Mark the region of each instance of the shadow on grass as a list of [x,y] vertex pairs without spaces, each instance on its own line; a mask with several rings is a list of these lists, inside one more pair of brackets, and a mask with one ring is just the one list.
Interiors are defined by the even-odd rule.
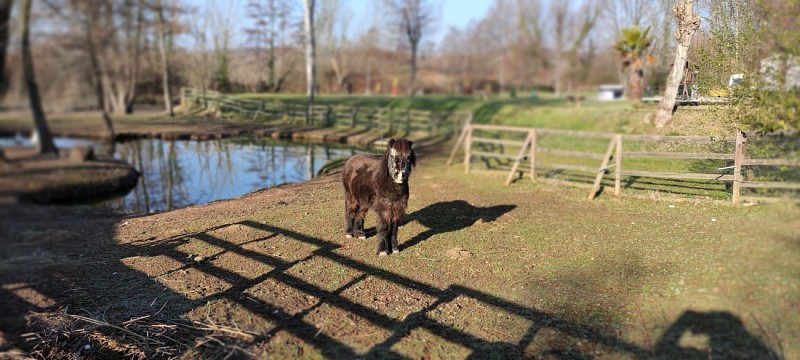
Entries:
[[452,201],[435,203],[417,211],[410,215],[410,218],[429,228],[429,229],[400,244],[401,249],[406,249],[414,246],[436,235],[461,230],[471,226],[479,221],[486,222],[491,222],[516,208],[516,205],[501,205],[489,207],[476,207],[463,200]]
[[[14,261],[4,261],[0,281],[0,327],[5,341],[0,342],[0,352],[16,345],[42,358],[71,356],[87,342],[93,345],[91,357],[106,358],[130,356],[166,358],[180,356],[216,358],[228,357],[245,358],[256,356],[247,349],[269,349],[272,338],[286,332],[296,343],[279,343],[277,350],[302,344],[309,346],[326,358],[408,358],[395,347],[417,330],[432,334],[438,342],[455,344],[469,351],[469,359],[526,357],[591,358],[600,350],[633,358],[678,358],[695,353],[677,343],[685,331],[708,334],[716,355],[742,350],[751,357],[771,357],[774,353],[746,331],[740,319],[729,313],[687,313],[671,326],[654,350],[647,349],[605,331],[601,331],[459,283],[440,288],[342,254],[340,244],[289,229],[251,220],[235,222],[159,240],[153,238],[119,245],[112,240],[116,218],[95,222],[85,234],[69,236],[60,232],[61,220],[39,223],[36,229],[44,238],[63,237],[53,243],[57,255],[33,265],[26,264],[40,274],[10,269]],[[464,229],[479,220],[492,221],[515,208],[511,205],[480,208],[459,200],[434,204],[412,214],[411,218],[431,228],[409,240],[406,248],[437,234]],[[455,304],[458,297],[491,309],[497,316],[517,316],[530,324],[526,331],[498,341],[488,333],[467,331],[461,324],[439,319],[435,314]],[[376,291],[415,291],[429,300],[405,316],[394,316],[363,303],[364,298],[379,295],[374,291],[361,292],[376,280],[386,284]],[[350,339],[328,332],[315,317],[326,309],[342,316],[328,320],[364,319],[357,327],[360,333],[380,334],[359,350]],[[319,279],[300,270],[309,264],[314,272],[325,269],[312,261],[323,261],[349,274],[332,286],[319,285]],[[259,333],[236,329],[237,318],[228,317],[237,309],[258,320]],[[556,332],[559,337],[576,339],[580,345],[548,345],[535,343],[538,334]],[[229,328],[191,323],[186,317],[195,312],[211,311],[211,304],[219,304],[206,320],[234,326]],[[42,244],[29,241],[15,243],[15,253],[21,257]],[[260,249],[271,246],[285,246],[304,250],[296,254],[269,253]],[[55,321],[31,329],[30,319],[48,312]],[[72,325],[65,325],[71,318],[66,316],[67,311],[86,316]],[[190,247],[207,251],[204,259],[191,258]],[[30,301],[32,295],[51,300],[40,306]],[[110,343],[120,345],[129,352],[106,350]],[[14,241],[9,231],[3,230],[3,245]],[[9,229],[10,217],[0,218],[1,229]],[[93,249],[90,257],[80,260],[87,248]],[[236,262],[218,262],[223,257],[235,257]],[[249,266],[265,270],[242,273]],[[0,259],[9,260],[10,249]],[[245,233],[255,234],[253,238],[242,238]],[[85,322],[93,316],[99,323]]]
[[[781,358],[778,354],[748,332],[740,318],[728,311],[716,311],[700,312],[689,310],[681,315],[667,330],[661,337],[656,345],[655,354],[668,354],[670,358],[681,359],[757,359],[772,360]],[[682,347],[680,343],[692,337],[701,342],[707,342],[708,351],[702,351],[694,347]]]

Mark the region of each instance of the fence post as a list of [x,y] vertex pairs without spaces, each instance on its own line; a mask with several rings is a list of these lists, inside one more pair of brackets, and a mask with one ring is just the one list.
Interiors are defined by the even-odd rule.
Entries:
[[187,108],[187,104],[186,100],[187,96],[186,97],[186,92],[188,89],[184,87],[181,87],[180,92],[180,103],[182,107],[186,110]]
[[434,128],[435,122],[437,118],[434,113],[433,111],[429,111],[428,114],[428,119],[429,123],[428,127],[429,133],[429,137],[432,137],[434,134]]
[[603,157],[603,160],[599,169],[598,169],[596,177],[591,191],[588,197],[588,200],[593,200],[596,196],[601,186],[602,179],[608,167],[608,164],[613,154],[614,149],[617,144],[617,138],[621,135],[616,135],[610,142],[606,152]]
[[407,108],[406,111],[406,115],[405,130],[406,134],[410,134],[410,128],[411,116],[411,112],[410,108]]
[[532,140],[531,138],[533,135],[531,131],[529,131],[527,136],[520,149],[513,166],[505,182],[505,186],[509,186],[514,176],[524,155],[527,148]]
[[616,142],[615,167],[615,193],[614,191],[615,196],[621,195],[621,182],[622,160],[622,146],[623,142],[622,135],[616,135],[617,144]]
[[465,173],[468,174],[470,170],[471,154],[472,133],[473,129],[472,129],[471,125],[465,125],[466,138],[465,139],[465,156],[464,160],[465,168]]
[[738,204],[740,200],[741,189],[740,186],[743,180],[741,170],[742,172],[742,161],[744,160],[744,156],[746,144],[746,138],[743,132],[740,130],[737,132],[735,146],[734,167],[732,191],[732,200],[733,204]]
[[530,130],[531,144],[531,148],[529,158],[530,156],[530,174],[532,181],[536,181],[536,172],[535,168],[536,164],[536,159],[537,137],[537,133],[535,128]]
[[335,111],[331,105],[327,105],[327,107],[325,115],[325,125],[323,126],[335,126],[335,122],[336,118],[335,115]]
[[466,142],[467,131],[467,127],[464,127],[460,134],[458,139],[452,149],[447,163],[448,167],[452,162],[456,154],[459,147],[461,146],[462,142]]
[[378,109],[378,124],[377,126],[379,130],[380,134],[380,139],[383,140],[384,136],[384,114],[385,112],[383,108]]

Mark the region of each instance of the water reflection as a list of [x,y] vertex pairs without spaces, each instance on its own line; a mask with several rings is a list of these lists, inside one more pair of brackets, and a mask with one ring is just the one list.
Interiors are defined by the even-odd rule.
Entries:
[[130,163],[142,174],[139,184],[126,196],[104,202],[98,206],[129,212],[156,212],[240,196],[253,191],[285,183],[304,181],[312,178],[326,162],[369,151],[352,147],[325,143],[293,143],[261,138],[238,138],[231,139],[204,141],[166,141],[155,139],[143,139],[117,144],[115,156]]

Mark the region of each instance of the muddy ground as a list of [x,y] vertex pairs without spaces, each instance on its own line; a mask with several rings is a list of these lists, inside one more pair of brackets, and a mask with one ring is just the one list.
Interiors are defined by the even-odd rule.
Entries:
[[553,182],[518,182],[503,188],[503,176],[464,175],[462,166],[445,167],[443,158],[428,156],[412,174],[408,221],[400,230],[401,254],[384,257],[375,256],[374,213],[367,216],[368,240],[345,239],[343,232],[343,200],[339,174],[254,193],[240,198],[146,216],[113,214],[88,207],[0,205],[0,352],[46,358],[173,358],[520,358],[736,358],[763,359],[800,357],[800,264],[800,209],[794,202],[743,207],[703,200],[618,198],[605,194],[593,202],[585,201],[587,190]]

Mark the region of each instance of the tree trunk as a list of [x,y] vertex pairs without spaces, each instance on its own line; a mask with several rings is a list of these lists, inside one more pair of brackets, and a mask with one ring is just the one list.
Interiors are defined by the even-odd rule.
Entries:
[[135,31],[133,41],[128,40],[129,44],[129,53],[124,56],[128,56],[130,62],[128,72],[128,77],[120,90],[121,93],[120,98],[124,107],[118,108],[116,112],[124,112],[126,114],[132,114],[134,111],[134,102],[136,95],[136,87],[139,76],[140,58],[139,60],[141,36],[144,20],[144,16],[145,0],[139,0],[137,3],[137,13],[135,21]]
[[366,77],[365,81],[366,81],[365,91],[365,95],[371,95],[371,63],[372,58],[368,56],[367,61],[367,66]]
[[692,34],[699,28],[700,22],[700,17],[693,13],[693,4],[694,0],[683,0],[672,9],[676,13],[677,27],[676,34],[677,46],[673,66],[667,79],[666,86],[659,105],[659,109],[656,116],[655,125],[658,128],[665,126],[671,119],[676,100],[677,90],[682,79],[688,56],[688,49],[691,43]]
[[315,0],[304,0],[304,24],[306,39],[305,49],[307,84],[307,93],[309,100],[306,123],[311,124],[313,120],[313,114],[314,98],[316,90],[315,75],[316,71],[315,64],[315,45],[314,22],[314,14]]
[[642,88],[643,70],[640,65],[633,64],[630,69],[630,73],[628,75],[627,95],[628,99],[633,101],[637,101],[641,100],[642,96]]
[[275,92],[276,84],[275,62],[276,58],[275,53],[274,36],[272,35],[270,36],[269,51],[269,56],[267,65],[268,69],[268,84],[270,91]]
[[38,154],[57,154],[58,150],[55,145],[44,114],[34,73],[34,68],[30,49],[29,32],[30,11],[32,6],[32,0],[23,0],[20,12],[21,56],[25,82],[28,91],[28,95],[31,109],[34,119],[35,131],[38,136],[39,140],[36,145]]
[[94,31],[97,24],[97,15],[91,11],[91,7],[89,7],[86,15],[90,18],[86,25],[86,37],[88,54],[95,79],[95,88],[98,105],[102,113],[107,137],[113,150],[113,143],[115,136],[115,132],[112,120],[109,116],[105,102],[104,81],[104,77],[97,54],[97,49],[94,40]]
[[5,63],[6,53],[9,37],[9,20],[13,4],[13,0],[0,0],[0,98],[2,98],[8,88],[9,83],[6,74]]
[[168,55],[166,48],[165,24],[163,12],[162,1],[160,0],[156,0],[156,8],[158,20],[159,44],[161,60],[162,60],[162,80],[165,104],[166,111],[170,117],[174,116],[173,108],[170,94],[169,83],[170,81]]
[[417,62],[417,48],[418,42],[414,42],[412,39],[410,46],[411,45],[410,71],[408,88],[407,93],[408,91],[408,96],[413,97],[414,93],[415,82]]

